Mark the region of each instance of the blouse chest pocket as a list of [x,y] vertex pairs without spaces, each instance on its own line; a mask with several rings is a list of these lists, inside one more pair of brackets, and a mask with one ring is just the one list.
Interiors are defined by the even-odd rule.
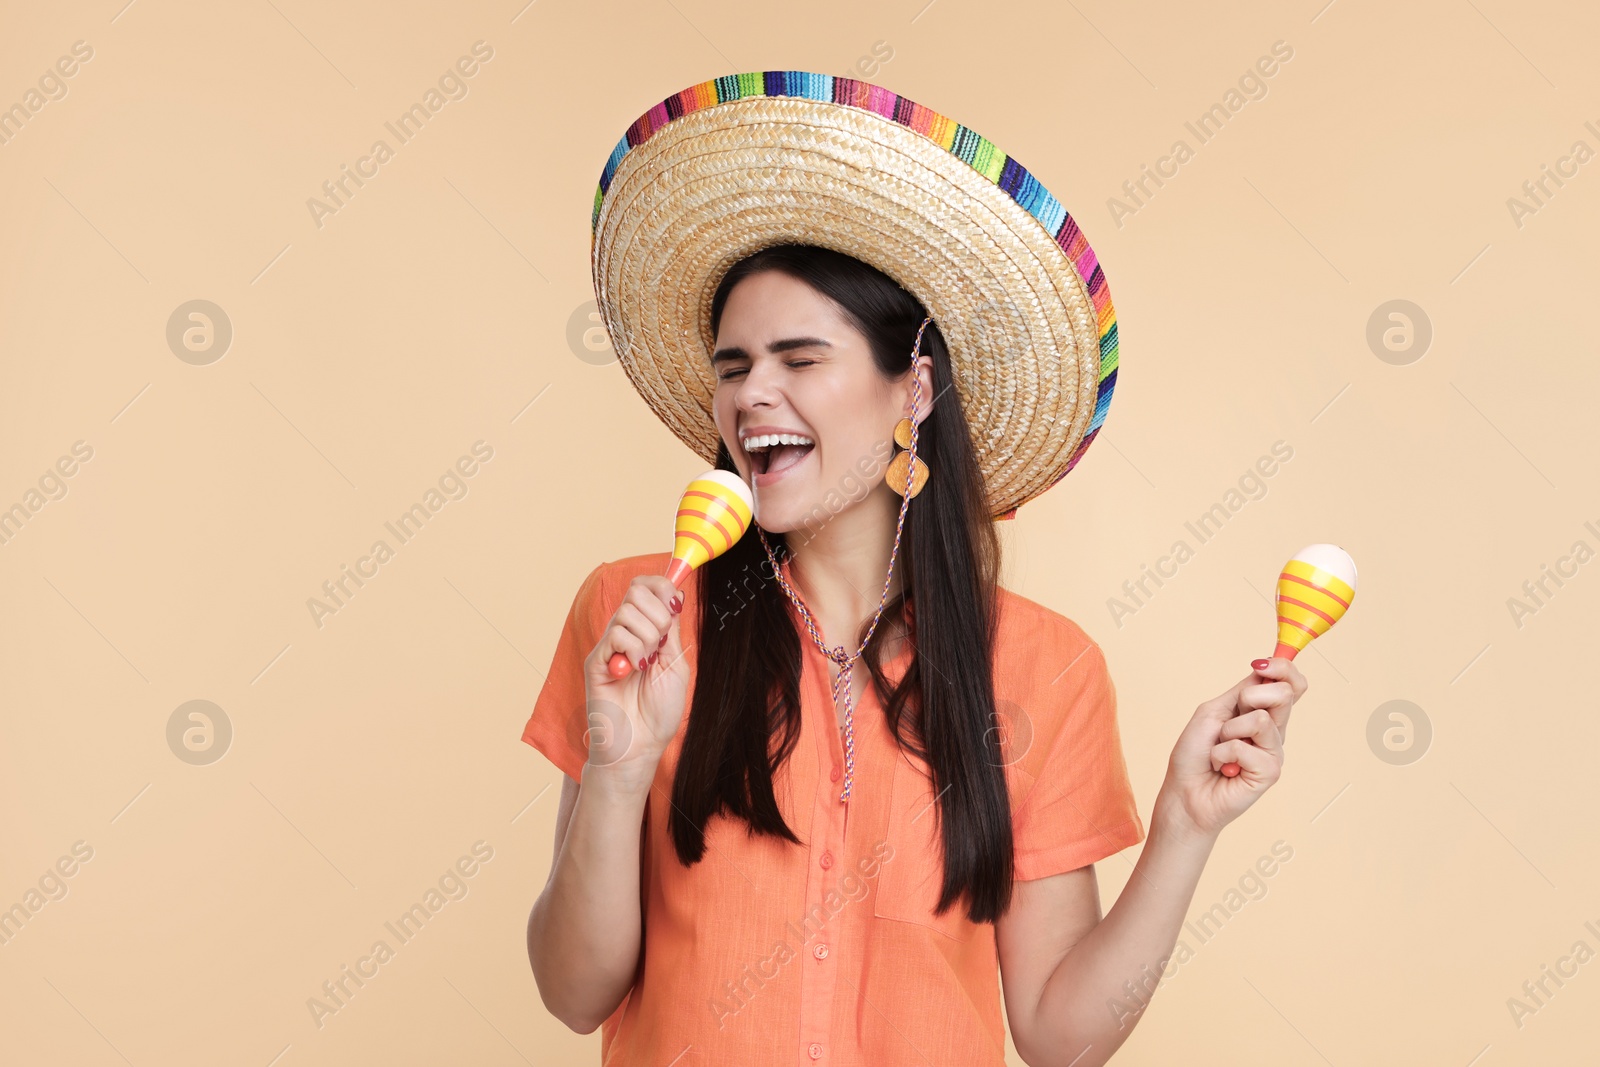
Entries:
[[896,752],[892,778],[887,840],[894,852],[881,864],[874,911],[878,917],[918,924],[957,941],[969,941],[976,927],[968,918],[964,898],[959,898],[941,916],[933,913],[943,885],[942,842],[935,794],[924,762],[903,751]]

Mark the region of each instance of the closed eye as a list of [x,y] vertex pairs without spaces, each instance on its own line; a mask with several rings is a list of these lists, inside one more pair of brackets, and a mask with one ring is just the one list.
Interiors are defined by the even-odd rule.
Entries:
[[[736,375],[746,373],[747,368],[732,368],[718,375],[718,380],[730,380]],[[799,360],[785,361],[786,367],[797,368],[813,365],[819,361],[805,359]]]

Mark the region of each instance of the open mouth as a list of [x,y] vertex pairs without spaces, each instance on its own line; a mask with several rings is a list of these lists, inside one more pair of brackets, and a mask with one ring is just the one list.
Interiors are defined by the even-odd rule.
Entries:
[[813,439],[802,435],[786,434],[755,435],[745,440],[744,447],[755,474],[776,474],[787,470],[803,460],[815,447]]

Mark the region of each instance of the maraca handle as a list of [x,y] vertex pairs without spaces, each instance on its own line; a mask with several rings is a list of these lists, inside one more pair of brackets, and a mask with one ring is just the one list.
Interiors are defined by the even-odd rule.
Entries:
[[612,678],[620,680],[625,677],[633,668],[625,654],[619,651],[614,653],[608,662],[608,672]]
[[[1224,776],[1233,777],[1237,776],[1241,770],[1240,765],[1236,762],[1230,762],[1221,766],[1220,771]],[[1245,738],[1245,742],[1255,745],[1252,740]]]

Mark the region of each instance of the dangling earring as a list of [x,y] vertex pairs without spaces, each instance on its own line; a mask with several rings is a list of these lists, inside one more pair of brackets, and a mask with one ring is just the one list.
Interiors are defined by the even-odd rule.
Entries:
[[[895,455],[886,469],[884,480],[896,493],[908,498],[914,498],[927,483],[930,471],[926,461],[918,457],[915,467],[915,472],[910,481],[909,493],[907,493],[907,480],[911,470],[912,452],[902,451]],[[903,417],[896,425],[894,432],[894,442],[903,449],[909,449],[912,443],[911,439],[913,424],[909,417]]]

